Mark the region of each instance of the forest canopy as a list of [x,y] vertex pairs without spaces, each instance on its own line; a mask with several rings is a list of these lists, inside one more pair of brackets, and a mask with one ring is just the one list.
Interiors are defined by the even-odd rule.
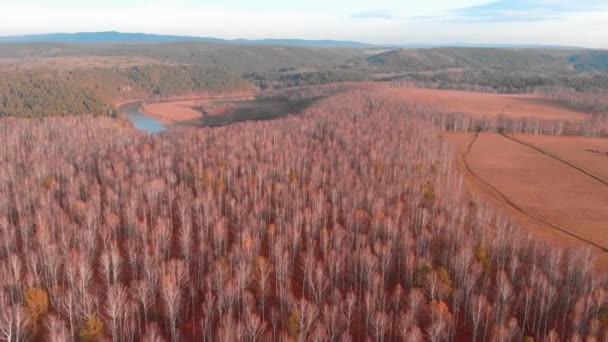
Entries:
[[177,95],[207,92],[240,91],[251,86],[238,76],[218,68],[200,66],[144,65],[125,68],[97,68],[70,70],[56,70],[42,69],[11,71],[4,72],[0,78],[0,116],[36,117],[43,116],[56,116],[90,114],[95,115],[114,115],[114,108],[112,104],[124,100],[137,99],[160,98]]

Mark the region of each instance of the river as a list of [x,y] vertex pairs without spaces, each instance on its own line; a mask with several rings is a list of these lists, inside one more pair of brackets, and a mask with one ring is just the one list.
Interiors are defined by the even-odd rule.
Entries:
[[133,103],[128,103],[120,107],[120,110],[125,113],[127,117],[134,127],[141,130],[152,133],[159,133],[168,129],[159,121],[140,112],[140,110],[142,103],[140,102],[131,102]]

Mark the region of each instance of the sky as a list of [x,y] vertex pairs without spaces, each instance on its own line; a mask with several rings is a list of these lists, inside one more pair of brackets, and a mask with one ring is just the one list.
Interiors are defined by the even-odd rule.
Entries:
[[378,44],[442,43],[503,44],[538,44],[608,48],[608,0],[348,0],[308,0],[304,1],[270,0],[50,0],[0,0],[0,35],[16,35],[38,33],[107,31],[134,32],[228,38],[289,38],[350,40]]

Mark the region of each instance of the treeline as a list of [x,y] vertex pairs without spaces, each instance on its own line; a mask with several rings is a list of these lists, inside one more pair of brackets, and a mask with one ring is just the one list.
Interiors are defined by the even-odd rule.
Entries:
[[355,91],[336,95],[311,106],[303,115],[270,122],[252,122],[214,129],[182,129],[155,136],[116,127],[117,119],[83,117],[36,120],[7,119],[0,121],[3,147],[0,151],[0,274],[0,339],[11,341],[46,340],[183,341],[510,341],[605,340],[608,336],[608,281],[606,273],[594,269],[595,254],[585,247],[567,250],[546,240],[533,239],[500,212],[468,195],[448,145],[420,108],[405,109],[381,92]]
[[531,71],[510,71],[486,69],[467,69],[465,70],[443,70],[432,72],[408,72],[379,78],[380,81],[415,82],[420,85],[431,88],[504,93],[531,93],[543,88],[566,88],[578,92],[603,92],[608,91],[608,73],[574,73],[560,74],[542,73]]
[[564,88],[559,87],[555,88],[542,88],[537,90],[537,92],[548,98],[558,101],[560,103],[576,110],[594,113],[608,113],[608,92],[577,92],[570,88]]
[[430,115],[430,120],[439,127],[447,131],[460,132],[489,132],[511,134],[555,135],[578,135],[590,137],[601,137],[608,136],[608,116],[604,115],[591,115],[586,120],[582,121],[548,120],[529,118],[510,118],[501,116],[481,117],[474,117],[470,115],[459,113],[443,113]]
[[268,89],[259,93],[256,97],[260,99],[283,99],[289,101],[314,100],[324,98],[354,90],[369,91],[375,91],[389,88],[391,84],[385,83],[380,83],[370,81],[366,82],[344,82],[313,86],[307,86],[273,89]]
[[278,89],[292,87],[297,87],[346,82],[357,82],[366,81],[372,79],[372,76],[362,71],[345,68],[339,69],[333,69],[317,71],[311,71],[299,72],[294,68],[285,68],[272,72],[261,73],[256,72],[245,74],[244,78],[258,86],[261,90],[272,89]]
[[[542,88],[535,91],[544,97],[583,112],[588,110],[587,117],[583,120],[554,120],[529,117],[522,117],[514,118],[502,115],[476,116],[466,113],[452,112],[430,106],[403,103],[398,98],[392,99],[394,106],[404,112],[416,112],[418,116],[432,123],[443,130],[457,132],[498,132],[510,134],[559,135],[578,135],[592,137],[599,137],[608,136],[608,115],[605,111],[607,98],[605,94],[599,93],[584,93],[560,88],[554,89]],[[316,100],[355,90],[378,92],[391,88],[438,88],[436,84],[408,81],[386,82],[349,82],[337,83],[320,86],[307,86],[272,90],[268,90],[259,94],[258,99],[279,99],[296,103],[308,100]],[[460,85],[459,90],[494,93],[493,89],[485,87],[472,85]]]
[[[599,110],[597,111],[589,111],[587,117],[583,120],[554,120],[529,117],[519,117],[515,118],[502,115],[476,116],[468,113],[454,112],[444,109],[440,109],[427,105],[414,105],[402,103],[397,99],[393,99],[395,106],[399,106],[403,112],[408,112],[414,110],[421,116],[443,130],[457,132],[497,132],[511,134],[558,135],[578,135],[592,137],[601,137],[608,136],[608,113],[599,111],[603,107],[605,96],[601,94],[584,93],[564,90],[550,89],[537,90],[549,99],[582,111],[591,107]],[[435,84],[406,81],[386,83],[385,86],[395,88],[438,88]],[[494,93],[493,89],[470,85],[471,86],[461,85],[456,89],[470,91]],[[371,89],[381,89],[381,87],[372,87]]]
[[567,57],[571,55],[574,51],[543,49],[521,49],[499,48],[434,48],[430,49],[397,49],[380,53],[367,58],[368,63],[388,71],[399,71],[412,72],[442,70],[469,69],[474,70],[483,68],[509,71],[526,70],[530,71],[555,72],[567,71],[569,62]]
[[115,115],[113,104],[124,100],[135,99],[153,99],[169,96],[205,92],[236,91],[251,88],[250,84],[236,75],[218,68],[195,66],[146,65],[126,68],[97,68],[66,70],[38,69],[0,72],[0,116],[33,117],[75,115],[89,114],[96,115]]

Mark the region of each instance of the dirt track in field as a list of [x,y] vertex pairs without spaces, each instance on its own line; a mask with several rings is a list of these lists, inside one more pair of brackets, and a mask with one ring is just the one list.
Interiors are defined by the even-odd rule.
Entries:
[[[505,208],[524,229],[536,238],[569,248],[590,247],[598,253],[598,268],[608,269],[608,139],[593,139],[581,137],[563,137],[521,135],[511,136],[490,133],[470,134],[446,133],[447,139],[457,151],[459,164],[470,192],[499,207]],[[446,111],[468,114],[474,117],[489,117],[526,118],[544,120],[561,120],[573,122],[585,120],[588,115],[561,106],[550,100],[535,94],[507,95],[446,90],[405,88],[407,89],[389,89],[390,94],[410,104],[426,105]]]
[[598,267],[602,269],[608,268],[608,188],[604,183],[566,162],[523,144],[497,134],[449,134],[448,139],[459,151],[461,165],[466,177],[467,185],[472,192],[508,209],[513,213],[514,218],[534,236],[541,239],[549,239],[566,247],[591,246],[599,255]]
[[546,156],[554,159],[574,169],[595,180],[604,185],[608,186],[608,181],[603,178],[603,177],[596,175],[591,171],[587,170],[583,167],[575,164],[564,159],[558,155],[554,154],[543,149],[530,143],[526,142],[515,137],[500,133],[504,137],[508,139],[537,151],[542,154]]
[[572,164],[582,169],[603,181],[604,183],[608,181],[608,139],[602,138],[593,138],[578,136],[554,136],[532,135],[518,135],[513,137],[524,143],[529,144],[543,151],[544,153],[553,155],[562,160],[568,164]]

